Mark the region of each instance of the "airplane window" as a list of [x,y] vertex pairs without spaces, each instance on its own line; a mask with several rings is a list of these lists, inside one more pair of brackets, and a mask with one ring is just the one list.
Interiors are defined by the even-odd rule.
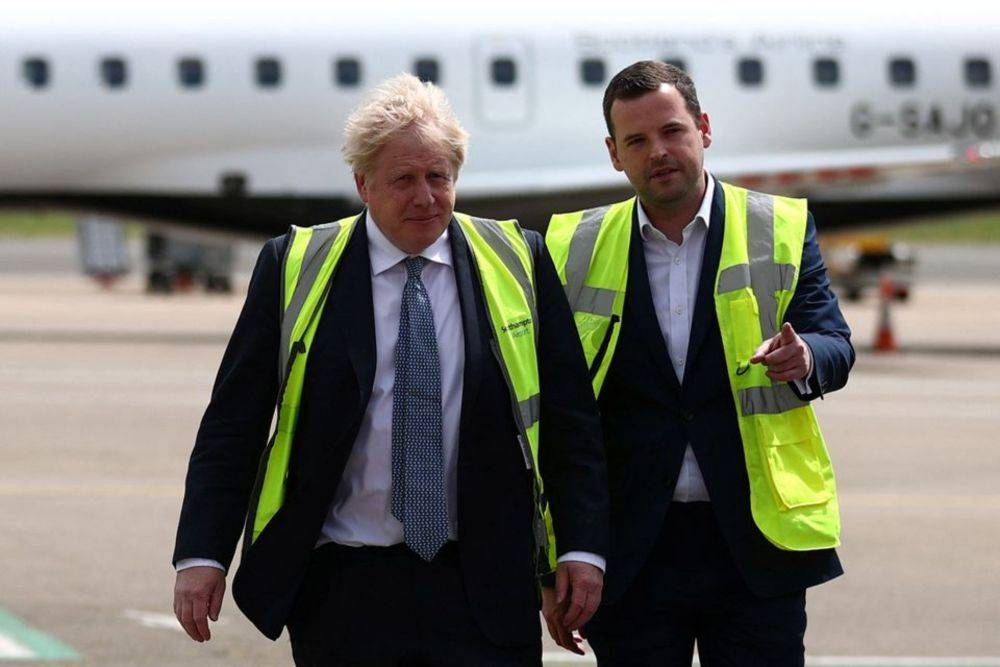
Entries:
[[830,58],[818,58],[813,61],[813,75],[815,83],[819,85],[828,87],[837,85],[840,79],[839,64],[837,60]]
[[916,68],[912,59],[903,57],[890,60],[889,65],[889,70],[890,82],[897,87],[905,87],[914,86],[916,79]]
[[493,82],[500,86],[510,86],[516,83],[517,73],[516,64],[514,60],[508,57],[494,58],[491,65]]
[[346,87],[359,85],[361,78],[361,65],[358,59],[349,57],[339,58],[335,61],[335,78],[338,85]]
[[965,73],[966,83],[971,87],[988,87],[992,82],[992,78],[991,63],[985,59],[975,58],[970,58],[965,61]]
[[599,85],[603,84],[606,76],[605,69],[605,64],[603,60],[598,58],[588,58],[580,61],[580,76],[583,83],[589,85]]
[[763,84],[764,72],[763,62],[757,58],[743,58],[738,61],[738,73],[740,82],[745,85],[756,86]]
[[679,58],[663,58],[662,61],[666,64],[671,65],[677,68],[686,72],[688,71],[684,60]]
[[281,70],[281,64],[276,58],[270,57],[261,57],[256,60],[255,69],[257,83],[260,87],[269,88],[277,87],[281,82],[282,71]]
[[33,57],[24,59],[22,68],[23,76],[26,82],[32,87],[38,89],[47,87],[49,80],[49,67],[48,63],[45,59],[37,57]]
[[200,87],[204,84],[205,76],[204,65],[201,59],[190,57],[178,60],[177,65],[178,78],[181,85],[186,88],[195,88]]
[[439,83],[440,79],[440,68],[437,60],[432,58],[421,58],[414,61],[413,71],[414,75],[418,77],[421,81],[435,83]]
[[100,72],[101,78],[105,85],[110,88],[117,88],[124,87],[127,82],[127,64],[122,58],[114,57],[108,57],[101,60],[100,67]]

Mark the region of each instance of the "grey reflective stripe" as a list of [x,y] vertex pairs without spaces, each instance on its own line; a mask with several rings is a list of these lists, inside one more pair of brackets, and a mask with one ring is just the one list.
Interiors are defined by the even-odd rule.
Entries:
[[749,287],[751,283],[750,280],[750,270],[748,264],[739,264],[724,269],[720,274],[718,282],[717,293],[721,294]]
[[607,317],[611,317],[617,292],[609,289],[584,286],[579,292],[577,303],[573,307],[573,312],[584,312]]
[[[280,370],[282,379],[286,376],[288,358],[292,331],[303,307],[305,301],[323,265],[333,241],[337,238],[342,226],[340,223],[330,223],[314,227],[304,255],[299,274],[291,300],[282,315],[281,327]],[[281,282],[284,284],[284,275]]]
[[[750,264],[739,264],[724,269],[720,274],[718,284],[717,293],[722,294],[744,288],[751,287]],[[791,264],[774,264],[774,275],[776,279],[769,287],[782,290],[791,290],[795,280],[796,272],[795,266]]]
[[548,574],[548,533],[544,518],[540,516],[541,510],[537,510],[534,522],[534,531],[536,547],[543,551],[542,556],[544,559],[544,565],[536,565],[536,570],[541,570],[539,574]]
[[777,278],[777,282],[776,289],[784,290],[788,291],[791,290],[795,280],[796,274],[796,267],[791,264],[776,264],[775,267]]
[[[528,470],[534,470],[533,458],[527,435],[527,428],[532,425],[524,422],[525,419],[531,417],[531,410],[540,411],[540,406],[532,407],[531,402],[537,399],[537,395],[529,398],[522,402],[517,401],[515,391],[511,377],[498,343],[495,338],[490,338],[490,347],[499,365],[510,396],[513,417],[518,431],[517,438]],[[537,492],[539,480],[538,471],[536,471],[535,479]]]
[[285,324],[285,311],[284,307],[287,298],[286,291],[286,273],[289,253],[297,234],[296,228],[294,226],[289,229],[287,245],[281,261],[280,270],[280,301],[279,322],[281,327],[278,356],[279,360],[279,383],[284,383],[289,348],[290,326],[286,329]]
[[522,424],[525,431],[540,420],[540,395],[536,394],[518,403],[518,407],[522,420]]
[[775,297],[775,268],[774,259],[773,198],[769,195],[747,190],[748,250],[751,282],[757,301],[762,335],[765,340],[777,334],[777,301]]
[[757,302],[762,335],[765,340],[778,333],[777,312],[778,308],[775,293],[780,290],[790,290],[795,280],[796,270],[795,266],[790,264],[776,264],[774,260],[774,196],[747,190],[748,251],[750,280]]
[[[497,221],[469,216],[471,220],[483,238],[499,257],[508,270],[515,278],[521,287],[527,301],[535,326],[537,336],[537,316],[535,301],[535,293],[530,278],[510,241]],[[527,255],[531,258],[530,250]]]
[[787,383],[780,383],[772,386],[749,387],[738,391],[742,414],[746,416],[758,414],[777,414],[801,407],[807,404],[797,397]]
[[565,268],[567,298],[571,309],[575,312],[581,310],[578,306],[581,300],[581,293],[589,271],[596,241],[601,225],[606,214],[610,209],[610,205],[585,211],[575,230],[569,246],[567,260]]

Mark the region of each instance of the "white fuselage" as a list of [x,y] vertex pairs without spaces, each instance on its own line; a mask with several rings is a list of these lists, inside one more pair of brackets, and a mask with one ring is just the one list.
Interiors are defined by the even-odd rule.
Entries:
[[[226,178],[240,180],[243,196],[355,198],[354,184],[339,152],[343,122],[366,90],[389,76],[412,69],[419,58],[437,60],[442,85],[472,138],[469,157],[459,180],[459,198],[512,197],[628,185],[609,164],[601,99],[608,79],[623,66],[644,58],[681,59],[698,86],[702,107],[711,116],[714,143],[706,155],[707,166],[721,177],[769,189],[844,197],[899,186],[900,177],[942,176],[944,187],[1000,195],[1000,26],[991,20],[909,28],[832,20],[755,20],[752,14],[725,20],[681,21],[669,12],[624,20],[588,12],[537,22],[516,15],[504,21],[457,18],[439,25],[398,14],[381,21],[376,7],[370,14],[297,16],[279,22],[185,29],[181,24],[134,21],[100,31],[88,26],[0,25],[0,195],[96,193],[215,196]],[[127,65],[126,84],[112,89],[101,80],[101,60],[118,57]],[[186,58],[200,61],[205,80],[195,89],[180,85],[177,62]],[[280,62],[281,84],[265,89],[254,78],[260,57]],[[889,73],[891,59],[908,59],[913,65],[916,80],[909,86],[892,85]],[[763,67],[763,83],[749,86],[738,79],[739,60],[757,58]],[[337,84],[336,60],[355,60],[361,68],[359,85]],[[47,84],[36,89],[26,79],[25,59],[46,60]],[[838,83],[822,87],[814,79],[817,58],[837,63]],[[969,61],[986,62],[990,80],[981,87],[966,80]],[[514,64],[515,80],[506,86],[493,79],[496,59]],[[604,77],[588,85],[582,78],[583,61],[603,62]]]

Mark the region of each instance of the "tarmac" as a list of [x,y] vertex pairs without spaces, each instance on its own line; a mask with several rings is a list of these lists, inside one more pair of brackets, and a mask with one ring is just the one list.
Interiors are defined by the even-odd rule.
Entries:
[[[119,666],[290,665],[287,638],[272,643],[258,634],[227,598],[210,643],[197,645],[185,636],[172,618],[173,572],[170,561],[187,460],[221,355],[244,295],[146,295],[135,273],[108,291],[77,273],[69,241],[0,241],[0,421],[4,433],[0,455],[0,663]],[[815,404],[838,475],[842,512],[844,577],[809,591],[807,645],[810,665],[1000,665],[1000,334],[1000,247],[969,249],[920,249],[924,258],[909,302],[894,305],[891,316],[899,352],[872,352],[877,306],[873,298],[843,305],[860,353],[848,386]],[[546,665],[584,664],[546,640]],[[236,284],[245,286],[254,244],[244,244]]]

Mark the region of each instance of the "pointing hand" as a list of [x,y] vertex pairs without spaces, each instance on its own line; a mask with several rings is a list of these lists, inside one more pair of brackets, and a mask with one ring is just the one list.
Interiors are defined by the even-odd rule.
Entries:
[[790,323],[785,322],[779,333],[761,344],[750,359],[750,363],[762,363],[768,368],[766,375],[773,380],[789,382],[797,380],[803,380],[809,376],[812,363],[811,353],[808,346],[794,330]]

